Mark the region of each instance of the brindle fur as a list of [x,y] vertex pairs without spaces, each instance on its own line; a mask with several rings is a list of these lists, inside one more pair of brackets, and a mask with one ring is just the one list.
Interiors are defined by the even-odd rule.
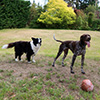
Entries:
[[73,54],[72,61],[70,68],[70,72],[73,74],[74,74],[73,67],[75,60],[77,56],[81,55],[81,71],[84,75],[86,73],[83,71],[84,59],[85,59],[86,47],[87,43],[86,45],[86,41],[89,42],[90,42],[91,38],[92,37],[88,34],[84,34],[80,37],[80,41],[64,41],[56,40],[54,36],[54,40],[58,41],[56,42],[61,42],[61,45],[60,45],[58,53],[55,59],[54,60],[53,65],[52,63],[53,68],[55,66],[55,62],[57,59],[62,53],[64,50],[64,55],[62,59],[62,65],[64,68],[64,60],[66,57],[68,53],[69,48],[71,50]]

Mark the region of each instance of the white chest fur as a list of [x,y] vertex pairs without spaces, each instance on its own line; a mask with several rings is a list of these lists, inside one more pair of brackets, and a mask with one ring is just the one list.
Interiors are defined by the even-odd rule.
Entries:
[[31,44],[31,48],[35,54],[35,56],[38,51],[40,47],[40,44],[36,44],[36,47],[33,43],[33,41],[31,41],[30,44]]

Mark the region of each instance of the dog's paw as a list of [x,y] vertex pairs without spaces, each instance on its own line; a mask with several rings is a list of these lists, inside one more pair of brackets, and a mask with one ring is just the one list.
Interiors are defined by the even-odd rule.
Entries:
[[16,62],[18,62],[18,59],[15,59]]
[[30,62],[32,61],[28,61],[28,64],[32,63]]
[[70,72],[73,74],[76,72],[72,71]]
[[62,67],[65,67],[64,63],[63,65],[62,63]]
[[84,74],[86,73],[82,71],[81,73]]
[[37,62],[34,60],[33,60],[32,59],[33,63]]
[[52,67],[55,67],[54,63],[53,65],[52,63]]
[[22,60],[18,60],[22,62],[24,60],[20,59]]

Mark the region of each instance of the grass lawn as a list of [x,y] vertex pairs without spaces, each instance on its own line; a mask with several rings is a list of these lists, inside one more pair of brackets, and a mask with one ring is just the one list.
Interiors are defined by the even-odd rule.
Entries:
[[[0,100],[100,100],[100,48],[100,44],[99,46],[100,40],[100,32],[94,31],[88,31],[68,30],[51,30],[31,29],[7,29],[3,30],[0,30]],[[70,67],[72,56],[72,54],[70,50],[64,62],[66,66],[64,67],[61,66],[61,61],[63,54],[59,58],[56,62],[56,66],[52,68],[52,63],[57,53],[60,44],[53,40],[53,33],[57,39],[64,40],[79,40],[81,35],[86,33],[90,34],[92,38],[91,43],[91,47],[89,48],[87,47],[85,60],[84,69],[86,73],[85,75],[81,74],[81,70],[80,66],[81,62],[80,57],[77,57],[73,68],[75,72],[75,74],[74,75],[70,74]],[[16,41],[22,40],[27,41],[31,41],[31,37],[41,37],[43,42],[41,47],[35,58],[36,62],[37,63],[34,63],[28,64],[25,55],[22,56],[23,61],[21,62],[15,62],[14,59],[14,52],[13,48],[9,49],[1,49],[1,47],[5,44]],[[85,79],[90,79],[94,86],[94,88],[93,92],[86,92],[81,90],[80,86],[82,82]]]

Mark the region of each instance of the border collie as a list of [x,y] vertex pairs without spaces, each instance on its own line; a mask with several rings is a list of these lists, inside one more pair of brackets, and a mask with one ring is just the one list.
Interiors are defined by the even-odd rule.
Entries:
[[[15,53],[15,61],[18,61],[19,58],[19,61],[21,61],[21,57],[23,53],[26,53],[26,58],[27,56],[28,63],[30,63],[30,59],[32,55],[32,61],[35,62],[34,57],[37,53],[40,47],[41,47],[42,39],[40,38],[32,38],[34,37],[30,38],[33,40],[31,41],[17,41],[12,43],[6,44],[2,46],[2,49],[5,49],[14,47]],[[18,59],[17,58],[18,56]]]

